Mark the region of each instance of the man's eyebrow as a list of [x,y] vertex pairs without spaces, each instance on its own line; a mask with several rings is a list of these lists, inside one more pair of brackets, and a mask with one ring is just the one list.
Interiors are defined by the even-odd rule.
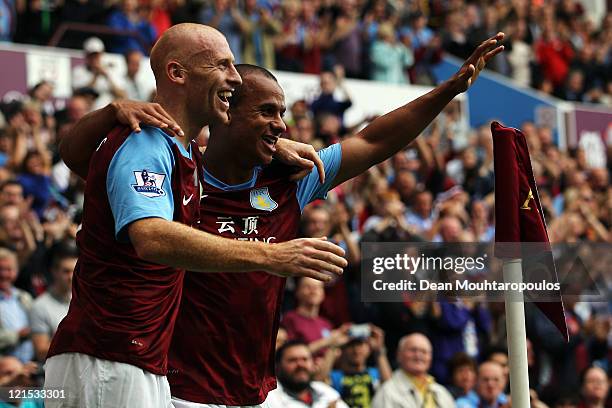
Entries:
[[258,106],[259,109],[270,109],[279,110],[283,112],[287,110],[286,109],[285,105],[281,105],[271,102],[265,102]]
[[218,60],[217,59],[217,64],[227,64],[227,65],[235,63],[233,58],[223,58]]

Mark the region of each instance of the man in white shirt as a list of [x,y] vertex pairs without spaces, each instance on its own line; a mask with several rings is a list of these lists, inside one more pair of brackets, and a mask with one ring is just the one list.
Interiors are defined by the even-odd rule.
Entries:
[[415,333],[404,337],[400,340],[398,348],[398,360],[400,367],[393,374],[390,380],[386,381],[378,391],[372,402],[372,408],[455,408],[455,403],[453,397],[443,386],[437,383],[433,377],[428,374],[432,359],[432,345],[427,337],[419,333]]
[[322,382],[312,380],[314,372],[314,364],[311,352],[305,342],[291,341],[280,347],[276,355],[277,378],[278,382],[277,388],[269,393],[265,403],[270,408],[327,408],[331,406],[338,408],[348,408],[347,404],[340,398],[340,394],[330,386]]
[[124,55],[126,66],[126,73],[123,77],[121,87],[125,90],[127,99],[142,101],[148,101],[152,100],[153,93],[155,90],[154,81],[147,81],[140,69],[141,67],[142,55],[140,51],[136,50],[131,50]]
[[94,89],[99,95],[94,105],[93,109],[98,109],[107,105],[117,98],[121,98],[125,97],[125,93],[115,81],[108,71],[109,67],[104,65],[102,61],[103,55],[105,50],[103,42],[97,37],[91,37],[84,42],[85,60],[85,64],[74,68],[72,74],[72,85],[73,89],[88,88]]

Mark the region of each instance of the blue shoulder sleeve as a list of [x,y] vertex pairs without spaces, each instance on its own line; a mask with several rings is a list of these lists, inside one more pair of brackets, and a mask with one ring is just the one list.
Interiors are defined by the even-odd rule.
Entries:
[[331,185],[339,172],[342,156],[341,144],[337,143],[319,151],[318,154],[324,165],[326,181],[320,185],[318,171],[316,167],[304,178],[298,182],[297,196],[301,211],[310,202],[317,199],[324,199]]
[[144,127],[140,133],[132,133],[117,151],[111,161],[107,175],[106,186],[110,205],[115,222],[115,230],[116,238],[121,241],[128,241],[126,226],[135,221],[144,218],[160,218],[172,220],[174,211],[173,196],[171,186],[171,179],[174,163],[174,156],[171,148],[172,140],[162,132],[154,128]]

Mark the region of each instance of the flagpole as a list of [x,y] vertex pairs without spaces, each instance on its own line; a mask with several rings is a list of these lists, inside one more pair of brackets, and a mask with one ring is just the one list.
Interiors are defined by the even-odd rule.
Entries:
[[[510,378],[510,384],[512,404],[513,408],[530,408],[530,403],[529,386],[526,333],[524,300],[523,293],[515,290],[506,290],[505,295],[506,325],[507,333],[507,339],[509,354]],[[523,282],[521,258],[517,259],[505,259],[503,265],[503,275],[505,283],[515,283],[520,284]]]

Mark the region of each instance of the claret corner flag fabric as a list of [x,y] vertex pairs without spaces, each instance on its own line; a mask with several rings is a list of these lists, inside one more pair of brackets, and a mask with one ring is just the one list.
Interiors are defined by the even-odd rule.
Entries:
[[[531,269],[529,260],[536,258],[540,272],[544,264],[548,279],[558,282],[543,213],[531,165],[526,138],[520,130],[503,126],[497,122],[493,122],[491,126],[494,150],[495,192],[495,216],[496,220],[495,231],[495,256],[499,258],[521,258],[523,262],[523,271],[524,281],[530,281],[534,277],[529,275]],[[537,301],[544,298],[536,294],[532,298],[537,306],[557,328],[568,342],[569,337],[565,319],[564,309],[560,291],[553,291],[545,301]],[[537,253],[534,258],[534,248]]]

